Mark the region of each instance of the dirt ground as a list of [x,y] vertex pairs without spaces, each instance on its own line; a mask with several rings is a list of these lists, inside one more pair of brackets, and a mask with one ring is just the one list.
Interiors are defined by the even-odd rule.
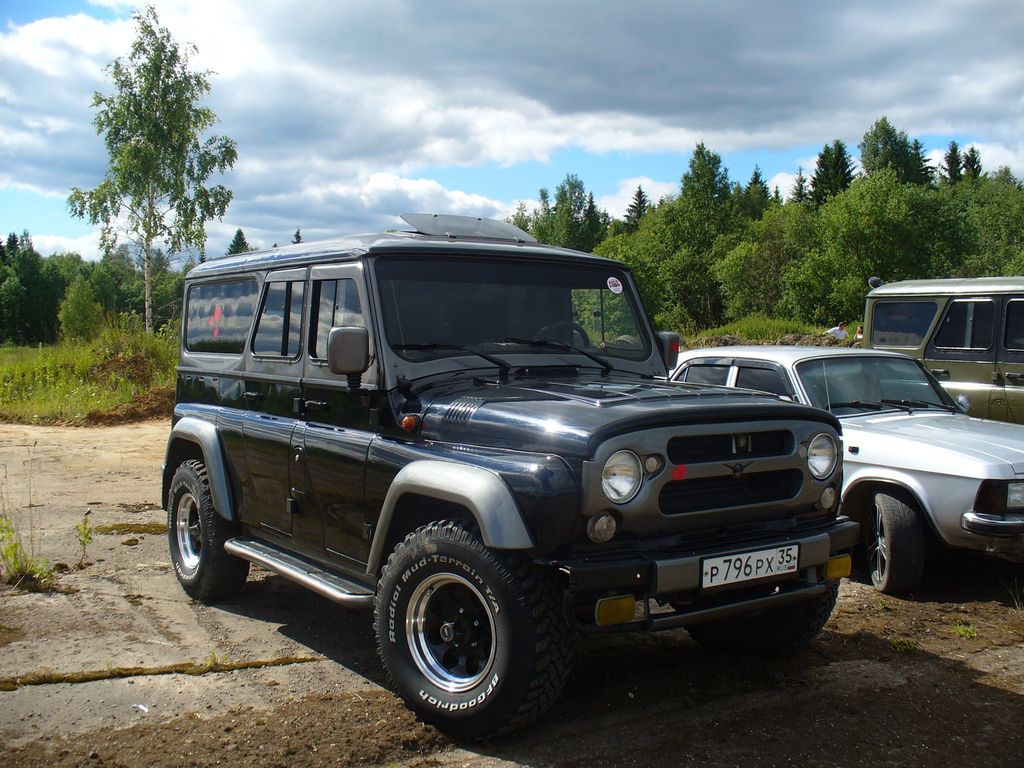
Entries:
[[[0,586],[0,766],[239,766],[398,765],[423,766],[857,766],[1024,766],[1024,569],[984,558],[944,558],[930,569],[928,587],[907,599],[885,598],[857,580],[844,582],[837,610],[821,636],[804,652],[780,659],[708,655],[682,631],[580,639],[577,665],[560,700],[543,721],[526,732],[490,743],[456,743],[417,721],[383,685],[369,615],[349,612],[274,575],[254,570],[245,591],[227,603],[209,608],[187,600],[169,568],[164,514],[159,508],[159,473],[168,425],[166,421],[81,429],[0,425],[0,507],[15,523],[25,545],[58,566],[58,591],[38,594]],[[95,535],[83,554],[74,529],[86,513]]]

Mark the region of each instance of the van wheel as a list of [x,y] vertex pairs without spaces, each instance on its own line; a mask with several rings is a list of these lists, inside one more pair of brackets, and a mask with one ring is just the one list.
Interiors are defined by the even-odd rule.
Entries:
[[172,565],[179,581],[187,594],[205,603],[211,603],[237,593],[245,583],[249,569],[249,561],[226,554],[223,543],[239,534],[239,524],[224,519],[214,509],[205,464],[196,460],[189,460],[179,466],[172,479],[168,501],[168,536]]
[[530,723],[547,710],[560,693],[572,662],[571,629],[559,613],[556,587],[521,554],[491,551],[456,522],[433,522],[408,535],[394,550],[382,571],[375,600],[375,626],[379,655],[394,686],[409,708],[424,720],[450,733],[467,738],[482,738],[509,732]]
[[910,591],[919,586],[923,578],[924,562],[924,538],[920,519],[915,509],[902,501],[886,493],[877,493],[874,498],[873,515],[869,520],[866,545],[868,565],[872,582],[878,591],[889,594],[896,594]]
[[818,598],[735,618],[720,620],[697,625],[689,629],[691,636],[705,649],[712,652],[747,653],[762,655],[778,655],[798,650],[809,643],[825,625],[833,612],[838,596],[838,582],[830,582],[828,591]]

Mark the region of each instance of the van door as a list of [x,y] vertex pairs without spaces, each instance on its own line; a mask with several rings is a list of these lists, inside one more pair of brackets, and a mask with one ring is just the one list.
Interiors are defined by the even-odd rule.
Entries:
[[995,329],[999,306],[991,297],[956,298],[949,301],[925,348],[924,363],[954,398],[963,393],[970,401],[970,415],[988,418],[993,409],[1005,409],[1005,398],[996,367],[996,336]]
[[362,264],[313,266],[310,279],[310,326],[302,394],[306,427],[304,442],[309,488],[323,521],[324,546],[328,557],[341,566],[362,572],[369,553],[370,532],[365,504],[365,470],[369,446],[375,434],[373,414],[377,404],[377,368],[375,359],[363,375],[349,377],[333,374],[327,365],[327,338],[332,327],[349,326],[366,327],[370,332],[370,350],[374,349],[372,328],[366,311],[367,303]]
[[1002,405],[997,409],[993,403],[992,418],[1017,423],[1024,423],[1024,296],[1007,296],[1004,300],[1002,324],[997,353],[997,374],[1004,393]]
[[247,354],[243,397],[247,407],[242,419],[242,439],[246,456],[247,476],[240,479],[246,521],[279,536],[291,536],[293,508],[289,503],[291,448],[299,421],[294,407],[299,397],[302,368],[301,345],[306,269],[291,269],[269,274],[265,283],[258,315]]

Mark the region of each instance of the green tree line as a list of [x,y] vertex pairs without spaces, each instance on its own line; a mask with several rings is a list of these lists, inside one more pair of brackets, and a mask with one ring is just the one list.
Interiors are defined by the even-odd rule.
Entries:
[[[29,233],[25,230],[20,237],[12,232],[0,246],[0,343],[17,344],[55,343],[61,337],[90,338],[100,330],[102,318],[128,313],[144,316],[146,300],[145,281],[139,262],[126,244],[117,247],[97,261],[85,261],[78,253],[57,253],[43,258],[35,248]],[[187,263],[184,269],[176,269],[162,252],[157,249],[152,258],[152,306],[154,322],[157,327],[180,317],[184,275],[192,262]]]
[[905,279],[1024,274],[1024,189],[1006,167],[987,174],[975,147],[963,152],[951,141],[938,168],[928,163],[924,146],[882,117],[866,132],[859,146],[859,171],[846,145],[840,139],[823,146],[809,179],[801,168],[788,198],[768,188],[757,166],[746,184],[731,181],[718,153],[698,143],[676,193],[653,204],[639,187],[623,220],[614,220],[596,206],[579,178],[571,174],[556,188],[553,203],[546,188],[540,191],[538,207],[530,212],[522,203],[510,220],[544,243],[587,250],[628,263],[636,274],[647,308],[659,326],[699,331],[755,313],[821,325],[862,317],[868,277],[876,276],[887,282]]

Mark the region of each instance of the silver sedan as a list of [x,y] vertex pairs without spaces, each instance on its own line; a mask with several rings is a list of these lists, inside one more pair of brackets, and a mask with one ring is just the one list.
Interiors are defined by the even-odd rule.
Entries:
[[671,377],[675,381],[762,390],[833,412],[842,422],[844,449],[843,512],[861,523],[872,581],[878,590],[888,593],[911,592],[923,579],[926,543],[932,540],[956,548],[976,550],[1024,563],[1024,426],[969,417],[917,361],[900,354],[848,348],[759,346],[696,349],[683,353]]

